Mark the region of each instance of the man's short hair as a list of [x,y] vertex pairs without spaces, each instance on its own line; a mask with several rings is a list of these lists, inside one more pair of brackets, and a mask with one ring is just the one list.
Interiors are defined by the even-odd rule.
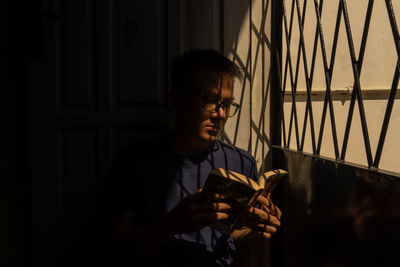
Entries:
[[171,78],[171,87],[179,92],[186,90],[188,86],[190,86],[195,73],[204,70],[208,75],[208,79],[215,85],[222,75],[227,74],[231,75],[234,78],[241,80],[243,75],[239,67],[232,61],[215,50],[209,49],[203,50],[193,50],[178,56],[172,61]]

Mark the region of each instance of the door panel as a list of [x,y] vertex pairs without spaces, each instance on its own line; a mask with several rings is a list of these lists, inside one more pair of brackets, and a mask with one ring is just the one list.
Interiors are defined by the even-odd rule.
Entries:
[[[105,174],[112,159],[123,146],[149,136],[164,134],[169,130],[171,113],[166,100],[166,70],[165,1],[155,1],[61,0],[53,1],[44,1],[43,8],[52,18],[44,20],[44,48],[43,57],[33,62],[30,67],[31,78],[30,99],[31,123],[31,152],[34,266],[65,266],[79,263],[81,251],[77,249],[82,243],[81,235],[93,210],[95,192],[104,181]],[[40,157],[33,151],[40,152]]]
[[95,95],[96,76],[95,67],[96,62],[95,55],[95,44],[94,40],[95,32],[95,12],[94,8],[95,4],[93,0],[75,1],[56,1],[57,5],[57,12],[60,16],[60,20],[56,25],[56,59],[55,64],[58,71],[57,83],[58,93],[61,103],[59,103],[62,112],[74,112],[95,111],[96,106]]
[[64,235],[74,235],[77,229],[80,229],[86,221],[91,211],[94,192],[96,188],[96,178],[97,151],[98,141],[95,129],[80,130],[70,129],[63,129],[60,136],[62,139],[58,141],[60,145],[59,150],[60,155],[58,159],[60,168],[60,189],[61,201],[60,205],[62,218],[61,222]]
[[[115,83],[116,87],[113,105],[114,109],[128,109],[137,108],[139,104],[156,106],[165,104],[165,82],[163,69],[165,69],[163,55],[165,47],[165,28],[164,1],[136,1],[123,0],[114,2],[115,16],[114,20],[118,23],[115,26],[115,51],[111,51],[116,53],[115,72]],[[134,86],[135,90],[131,90]]]

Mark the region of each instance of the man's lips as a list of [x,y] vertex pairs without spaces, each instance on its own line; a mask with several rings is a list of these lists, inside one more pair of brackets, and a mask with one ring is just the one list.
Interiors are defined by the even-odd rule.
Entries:
[[215,131],[213,132],[218,132],[220,129],[221,128],[217,125],[207,125],[206,127],[210,130]]

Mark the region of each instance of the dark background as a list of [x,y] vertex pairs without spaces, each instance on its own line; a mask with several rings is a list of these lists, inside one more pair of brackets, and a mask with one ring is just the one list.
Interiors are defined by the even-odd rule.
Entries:
[[230,47],[238,31],[249,3],[241,0],[230,1],[229,5],[234,6],[232,16],[224,21],[230,23],[230,33],[224,33],[223,1],[207,0],[203,1],[155,0],[138,1],[121,0],[1,0],[0,5],[0,75],[1,79],[0,116],[1,128],[0,135],[1,167],[0,192],[0,266],[57,266],[56,257],[80,243],[80,231],[92,212],[95,192],[102,183],[111,160],[121,147],[143,137],[165,133],[172,127],[174,111],[168,103],[169,73],[170,62],[174,56],[191,48],[214,48],[223,52],[225,46]]
[[1,92],[1,174],[0,266],[45,266],[54,264],[55,255],[79,242],[79,231],[92,211],[94,194],[102,180],[112,157],[120,147],[140,137],[167,132],[171,124],[172,113],[167,100],[167,68],[169,57],[179,52],[179,46],[167,52],[167,10],[166,1],[63,1],[15,1],[7,0],[1,2]]

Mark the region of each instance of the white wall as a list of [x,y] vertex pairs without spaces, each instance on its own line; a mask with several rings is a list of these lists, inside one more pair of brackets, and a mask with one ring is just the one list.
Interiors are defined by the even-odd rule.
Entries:
[[[385,1],[375,1],[360,79],[361,88],[363,93],[365,114],[368,128],[372,154],[374,159],[387,104],[388,92],[391,87],[397,56],[386,8]],[[341,151],[350,102],[350,94],[353,88],[354,79],[346,33],[342,16],[335,63],[334,67],[331,87],[335,97],[340,99],[333,102],[339,149]],[[400,126],[400,105],[396,99],[393,109],[379,168],[390,171],[400,172],[400,139],[397,132]],[[356,101],[345,161],[368,166],[367,162],[358,106]],[[318,137],[322,112],[324,92],[326,88],[320,42],[319,41],[312,90],[317,96],[318,100],[312,103],[316,137]],[[364,0],[352,0],[347,2],[348,11],[356,56],[358,57],[368,2]],[[328,65],[330,61],[339,0],[324,1],[322,13],[322,23],[324,34]],[[315,7],[313,1],[308,1],[304,29],[305,47],[309,71],[310,70],[316,23]],[[321,151],[322,156],[334,158],[331,123],[329,115],[327,115]],[[299,38],[299,26],[297,22],[297,12],[295,12],[290,50],[294,72],[298,54]],[[297,90],[299,95],[306,91],[303,58],[301,56]],[[301,101],[297,101],[297,110],[299,129],[303,128],[305,105],[304,96]],[[291,100],[288,96],[285,107],[286,134],[289,128],[289,118],[292,106]],[[304,150],[306,152],[312,153],[309,119]],[[400,22],[400,1],[392,1],[397,21]],[[292,0],[286,0],[286,10],[289,23]],[[283,37],[283,66],[285,66],[286,54],[286,38]],[[289,148],[298,149],[293,131]],[[290,91],[289,73],[286,77],[286,90]],[[301,11],[305,1],[299,1]]]
[[[241,112],[227,122],[225,131],[227,136],[232,143],[248,151],[255,156],[260,172],[269,168],[269,162],[266,160],[269,149],[269,105],[270,75],[269,71],[270,51],[267,44],[270,42],[270,20],[271,2],[263,0],[244,1],[238,0],[224,2],[224,53],[241,67],[245,75],[243,81],[235,83],[235,97],[237,101],[241,101]],[[238,21],[238,17],[243,19]]]

